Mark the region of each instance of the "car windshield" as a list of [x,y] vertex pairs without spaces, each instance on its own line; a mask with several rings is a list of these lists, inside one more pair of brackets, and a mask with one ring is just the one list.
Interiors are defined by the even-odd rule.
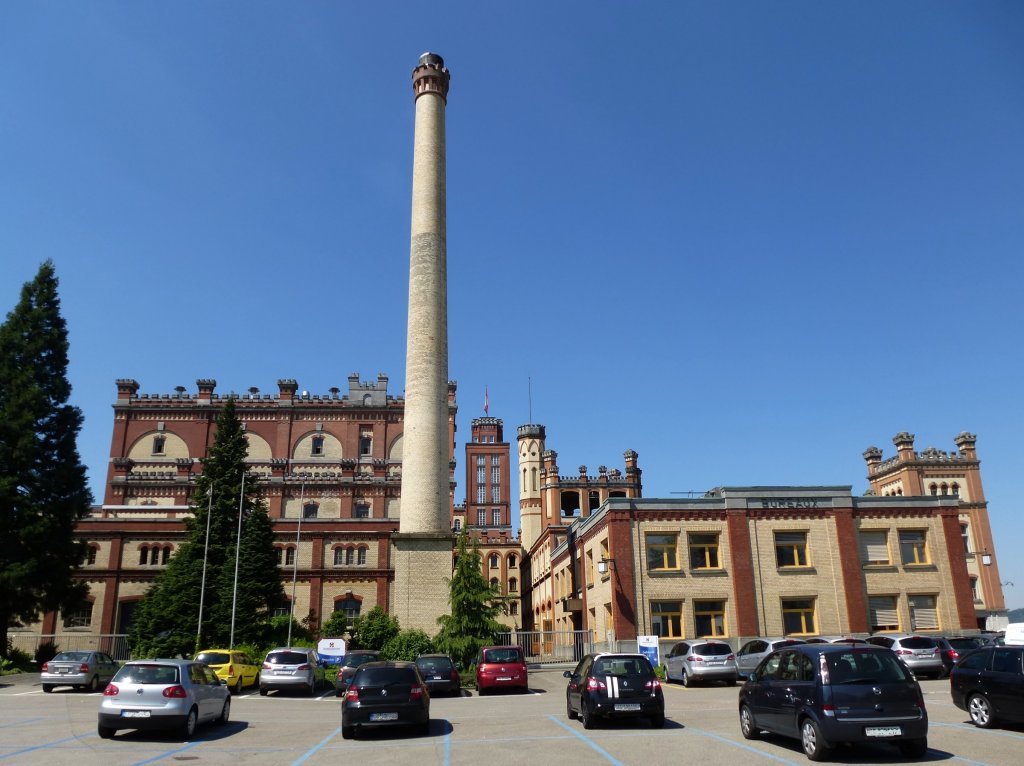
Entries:
[[698,645],[693,648],[693,653],[703,656],[724,656],[732,653],[732,649],[728,644],[720,643],[707,643],[709,644]]
[[616,658],[605,658],[597,660],[594,665],[593,675],[600,676],[618,676],[643,675],[652,675],[653,671],[647,659],[643,657],[620,657]]
[[114,677],[113,682],[161,685],[174,684],[179,682],[179,671],[178,666],[153,664],[127,664],[120,669]]
[[450,671],[452,667],[452,662],[446,657],[432,657],[430,658],[420,658],[416,660],[416,664],[422,672],[428,673],[444,671]]
[[825,655],[829,671],[829,681],[833,684],[876,684],[909,681],[912,677],[892,652],[852,650],[848,652],[831,652]]
[[902,639],[899,641],[902,647],[910,649],[932,649],[936,647],[936,643],[932,638],[926,637],[915,636]]
[[962,653],[974,649],[981,645],[976,639],[970,638],[952,638],[947,640],[953,648]]
[[87,662],[90,656],[90,652],[62,652],[55,656],[52,661],[59,662],[63,661],[68,662]]
[[491,663],[517,663],[522,662],[521,655],[517,649],[494,649],[488,650],[484,653],[484,662]]
[[369,667],[361,669],[352,682],[359,687],[382,687],[400,684],[412,684],[415,680],[415,675],[410,668]]
[[266,658],[268,663],[274,665],[292,665],[305,663],[309,661],[308,656],[301,652],[284,651],[272,653]]
[[374,661],[378,659],[377,654],[361,653],[354,653],[346,656],[344,660],[343,664],[347,666],[357,666],[364,663]]
[[196,661],[205,663],[209,665],[219,665],[228,664],[230,661],[230,657],[228,653],[220,652],[203,652],[196,656]]

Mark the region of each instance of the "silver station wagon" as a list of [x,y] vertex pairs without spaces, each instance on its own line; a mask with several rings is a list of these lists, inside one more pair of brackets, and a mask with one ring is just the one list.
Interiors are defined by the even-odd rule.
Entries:
[[40,678],[44,692],[49,693],[56,687],[66,685],[95,692],[107,684],[118,670],[119,665],[104,652],[84,650],[61,652],[52,659],[42,665]]

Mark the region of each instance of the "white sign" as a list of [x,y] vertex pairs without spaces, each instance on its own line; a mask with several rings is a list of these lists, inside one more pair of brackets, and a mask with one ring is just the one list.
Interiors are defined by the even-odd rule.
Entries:
[[637,636],[638,648],[638,652],[646,656],[650,661],[652,666],[656,668],[660,665],[660,649],[659,636],[656,635],[652,636]]
[[346,652],[346,643],[344,639],[340,638],[326,638],[319,641],[317,648],[318,653],[323,660],[330,661],[340,661]]

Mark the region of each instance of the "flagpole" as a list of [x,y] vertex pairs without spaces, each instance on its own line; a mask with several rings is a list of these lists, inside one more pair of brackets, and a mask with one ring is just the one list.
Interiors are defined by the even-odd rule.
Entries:
[[296,537],[296,543],[295,552],[293,560],[293,576],[290,607],[287,646],[291,647],[292,628],[294,617],[295,599],[297,575],[298,554],[300,539],[301,525],[304,514],[304,479],[303,479],[300,490],[299,516]]
[[234,578],[233,597],[229,649],[234,649],[234,639],[237,597],[238,574],[240,554],[240,543],[242,524],[242,514],[244,505],[246,472],[243,470],[240,498],[239,506],[238,525],[238,529],[236,541],[236,554]]
[[206,530],[201,587],[195,651],[198,652],[201,640],[201,630],[205,591],[205,584],[207,568],[208,551],[210,530],[210,526],[212,511],[212,493],[213,487],[212,480],[207,490],[208,498],[208,511],[206,523]]

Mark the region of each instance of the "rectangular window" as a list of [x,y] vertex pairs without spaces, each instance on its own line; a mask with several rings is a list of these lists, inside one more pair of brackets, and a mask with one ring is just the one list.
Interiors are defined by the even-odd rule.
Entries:
[[653,601],[649,604],[651,609],[652,631],[658,636],[664,638],[682,638],[681,601]]
[[354,507],[354,518],[370,518],[371,512],[370,506],[368,504],[360,503]]
[[85,628],[90,627],[92,620],[92,614],[93,608],[90,603],[82,608],[65,614],[63,624],[65,628]]
[[648,569],[652,571],[679,570],[677,554],[677,534],[649,533],[646,536]]
[[481,486],[485,485],[486,479],[486,475],[485,468],[482,462],[477,466],[477,474],[476,478],[477,484]]
[[486,525],[486,511],[483,509],[478,509],[477,514],[477,525],[482,527]]
[[875,531],[861,531],[859,537],[861,562],[865,565],[887,565],[892,564],[888,544],[888,533],[885,529]]
[[95,546],[90,546],[88,549],[85,563],[88,565],[92,565],[96,564],[98,548]]
[[360,441],[360,446],[359,451],[361,456],[368,456],[372,454],[373,433],[372,429],[361,430]]
[[939,630],[939,621],[935,595],[915,595],[908,597],[911,625],[911,629],[915,631],[926,630]]
[[595,575],[593,551],[589,550],[586,553],[586,580],[589,585],[593,585],[595,581]]
[[969,525],[965,523],[961,523],[960,528],[962,541],[965,555],[970,556],[972,555],[970,544]]
[[482,483],[477,483],[477,502],[482,503],[486,502],[486,486]]
[[869,619],[871,632],[896,631],[900,629],[896,596],[869,596],[868,603]]
[[311,456],[322,456],[324,453],[324,438],[321,436],[312,437],[311,444]]
[[727,636],[725,618],[725,601],[694,601],[694,621],[695,637],[722,637]]
[[978,590],[978,577],[970,577],[970,587],[973,601],[980,601]]
[[491,472],[491,483],[496,485],[500,484],[500,466],[496,464],[492,465]]
[[163,435],[156,435],[153,440],[152,451],[152,455],[163,455],[165,450],[166,437]]
[[899,542],[902,561],[904,565],[922,565],[930,563],[926,540],[926,530],[900,530],[899,535]]
[[501,502],[501,489],[500,485],[492,484],[491,489],[491,502]]
[[784,635],[812,635],[817,633],[815,615],[815,599],[783,599],[782,604]]
[[795,567],[808,567],[807,532],[775,532],[775,544],[777,564],[778,568]]
[[692,569],[717,569],[721,568],[719,556],[719,535],[715,533],[692,533],[688,535],[689,547],[690,565]]
[[479,467],[484,467],[486,460],[484,455],[478,454],[476,457],[476,465]]
[[492,525],[497,526],[501,526],[501,513],[500,509],[492,509]]
[[318,506],[315,504],[305,504],[303,507],[303,519],[313,519],[317,518],[318,514]]
[[457,532],[461,530],[462,526],[462,520],[459,518],[455,518],[453,526],[453,530]]

